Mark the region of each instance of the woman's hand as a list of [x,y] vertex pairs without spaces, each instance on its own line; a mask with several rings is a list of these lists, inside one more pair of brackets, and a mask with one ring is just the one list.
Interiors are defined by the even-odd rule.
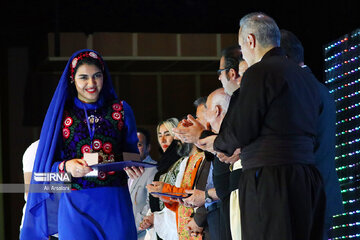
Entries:
[[153,180],[152,184],[148,184],[146,187],[149,193],[156,192],[162,192],[163,187],[165,183],[164,182],[154,181]]
[[73,159],[65,162],[65,167],[66,171],[72,175],[72,177],[82,177],[86,175],[88,173],[94,170],[88,166],[85,160],[81,159]]
[[142,167],[138,167],[132,166],[134,167],[128,167],[124,168],[125,172],[127,173],[128,177],[134,180],[142,176],[142,175],[145,171],[146,170]]
[[139,226],[139,230],[145,230],[152,227],[154,223],[154,217],[153,212],[151,215],[147,216],[145,216]]

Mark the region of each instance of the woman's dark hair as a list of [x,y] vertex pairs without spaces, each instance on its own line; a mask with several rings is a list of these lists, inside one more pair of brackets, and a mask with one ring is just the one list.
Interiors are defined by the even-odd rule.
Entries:
[[87,58],[84,58],[78,61],[78,62],[75,68],[74,69],[74,78],[75,76],[77,71],[80,66],[85,64],[90,65],[94,65],[98,67],[102,72],[104,75],[103,67],[100,62],[100,61],[94,58],[90,57],[85,57]]

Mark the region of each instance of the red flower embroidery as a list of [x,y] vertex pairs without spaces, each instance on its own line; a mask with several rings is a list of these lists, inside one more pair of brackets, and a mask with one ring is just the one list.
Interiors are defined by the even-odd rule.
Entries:
[[70,127],[72,125],[73,121],[74,120],[70,117],[68,117],[64,120],[64,124],[66,127]]
[[107,174],[105,172],[101,171],[99,171],[98,174],[98,179],[101,180],[105,180],[107,176]]
[[112,151],[112,144],[108,142],[107,142],[105,143],[104,143],[102,147],[104,152],[107,154],[111,153]]
[[69,129],[65,127],[64,129],[63,127],[63,137],[67,139],[68,137],[69,139],[70,134],[70,130]]
[[98,139],[93,140],[93,143],[92,143],[94,150],[98,150],[97,151],[101,149],[102,147],[102,142]]
[[112,114],[112,118],[115,120],[117,120],[117,121],[121,119],[122,117],[121,113],[117,112],[113,112]]
[[122,109],[122,105],[118,103],[116,103],[112,105],[112,109],[115,111],[121,111]]
[[109,156],[109,160],[114,160],[115,158],[114,159],[114,154],[110,154]]
[[114,175],[115,173],[115,171],[111,171],[106,173],[109,175]]
[[87,153],[91,152],[91,147],[88,145],[83,145],[81,148],[81,152],[83,153],[87,152]]

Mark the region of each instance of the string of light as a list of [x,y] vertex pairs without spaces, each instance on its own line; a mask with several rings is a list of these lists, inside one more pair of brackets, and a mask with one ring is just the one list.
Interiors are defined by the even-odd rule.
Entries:
[[353,121],[354,120],[359,118],[360,116],[360,114],[358,114],[353,116],[352,116],[348,118],[343,119],[337,122],[336,121],[336,125],[338,125],[342,123],[349,122]]
[[360,165],[360,163],[355,163],[353,164],[352,164],[341,166],[337,168],[336,169],[337,173],[338,172],[342,170],[355,167]]
[[358,45],[355,45],[347,49],[344,49],[344,50],[333,55],[325,59],[325,62],[332,60],[344,54],[355,50],[355,48],[356,50],[359,45],[360,47],[360,44],[356,44]]
[[343,112],[349,110],[360,106],[360,102],[358,103],[356,103],[348,106],[344,108],[339,109],[335,112],[338,113]]
[[349,176],[341,178],[339,178],[339,182],[341,182],[349,180],[354,180],[352,179],[357,178],[360,176],[358,175],[354,176],[356,177],[352,176]]
[[335,145],[335,148],[338,148],[343,146],[350,145],[355,143],[360,142],[360,138],[355,139],[350,141],[345,142]]
[[360,224],[360,222],[353,222],[355,223],[341,224],[343,225],[333,226],[331,229],[343,228],[346,227],[350,227],[359,226]]
[[343,216],[351,215],[360,214],[360,210],[354,210],[356,211],[345,212],[341,214],[334,215],[333,218],[337,218]]
[[332,44],[325,48],[326,52],[327,51],[336,46],[337,46],[342,43],[346,42],[348,39],[347,37],[344,38]]
[[344,84],[336,88],[329,91],[331,93],[333,93],[337,91],[345,88],[348,87],[352,86],[356,84],[360,83],[360,79],[358,79],[349,83]]
[[358,199],[352,199],[343,201],[343,205],[351,204],[356,203],[359,201],[359,197]]
[[332,238],[330,239],[337,240],[342,239],[355,238],[360,237],[360,234],[357,234],[353,235],[349,235],[338,237]]
[[326,83],[330,83],[342,78],[343,78],[355,73],[360,70],[360,67],[356,67],[358,68],[355,68],[347,72],[340,74],[337,76],[326,81],[324,82]]
[[352,133],[356,131],[359,131],[360,129],[360,127],[358,126],[355,127],[351,129],[346,130],[335,134],[336,137],[347,134]]
[[360,89],[359,91],[356,91],[352,93],[345,96],[341,97],[337,99],[335,99],[335,102],[339,102],[345,99],[353,97],[359,94],[360,93]]
[[354,155],[356,155],[360,153],[360,150],[357,150],[355,151],[343,154],[339,156],[337,156],[336,155],[335,160],[337,160],[341,158],[350,157]]
[[355,36],[360,36],[360,31],[357,32],[352,34],[351,37],[352,38],[357,37]]
[[341,193],[353,192],[359,190],[360,190],[360,187],[355,187],[357,188],[350,187],[352,188],[343,189],[342,188]]
[[344,61],[338,64],[334,65],[334,66],[329,68],[325,70],[325,74],[326,73],[333,71],[346,64],[354,62],[358,60],[359,60],[359,58],[360,56],[356,56],[358,57],[354,57],[350,59]]

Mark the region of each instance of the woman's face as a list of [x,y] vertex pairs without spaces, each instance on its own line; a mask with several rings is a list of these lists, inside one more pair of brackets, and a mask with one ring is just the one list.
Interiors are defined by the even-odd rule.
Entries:
[[170,133],[170,131],[166,128],[164,124],[162,124],[161,126],[160,124],[158,135],[158,141],[164,153],[168,147],[169,147],[172,142],[174,138]]
[[80,66],[79,66],[76,72],[75,77],[75,85],[78,95],[79,100],[83,102],[89,103],[98,101],[99,95],[103,86],[103,74],[101,70],[95,65],[84,64]]

